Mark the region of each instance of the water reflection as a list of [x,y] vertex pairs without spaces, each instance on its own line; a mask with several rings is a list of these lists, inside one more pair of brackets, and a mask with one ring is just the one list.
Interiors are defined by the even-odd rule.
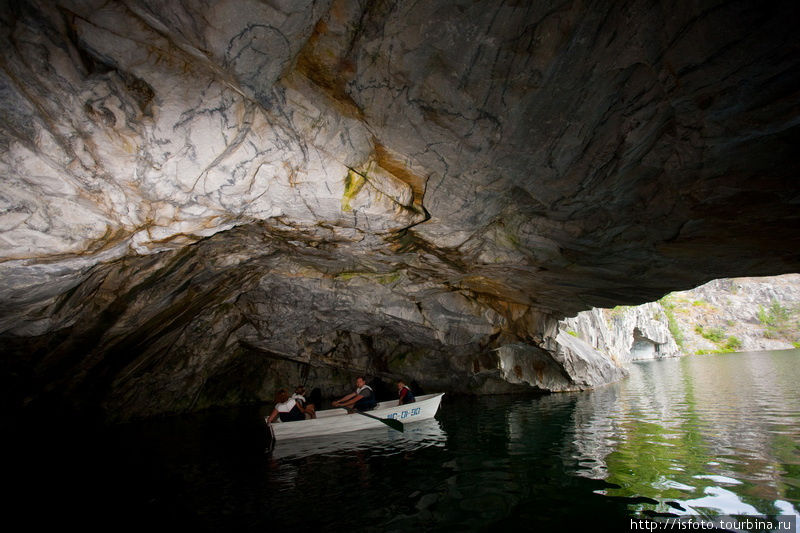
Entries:
[[[309,481],[319,484],[320,472],[337,480],[333,490],[364,491],[358,502],[321,498],[319,512],[345,511],[346,516],[362,516],[383,532],[423,528],[427,531],[475,530],[536,525],[561,528],[565,522],[603,519],[620,529],[628,513],[652,512],[712,516],[718,514],[795,514],[800,503],[797,491],[800,480],[800,401],[794,384],[800,380],[796,363],[800,351],[786,353],[748,354],[688,358],[637,364],[627,381],[588,393],[562,394],[530,398],[449,398],[429,430],[421,426],[418,438],[393,441],[391,430],[379,431],[369,438],[355,433],[336,442],[308,442],[309,455],[298,448],[276,462],[275,480],[285,476],[287,494],[319,492]],[[343,526],[341,513],[330,525]]]
[[[38,494],[49,510],[56,504],[58,526],[80,524],[83,531],[89,518],[104,526],[108,516],[136,517],[142,525],[158,523],[200,531],[332,530],[387,531],[487,531],[502,528],[527,530],[604,529],[628,531],[631,512],[666,512],[674,514],[756,513],[760,514],[795,513],[800,505],[800,401],[796,385],[800,380],[800,351],[777,353],[697,357],[637,364],[627,381],[591,392],[533,397],[445,397],[436,419],[408,425],[404,434],[381,428],[319,439],[279,442],[272,456],[264,453],[263,411],[233,410],[128,425],[98,434],[73,431],[74,443],[66,448],[63,438],[55,448],[49,428],[40,448],[31,448],[23,458],[15,458],[17,495]],[[43,516],[32,509],[24,517]]]
[[405,425],[403,433],[387,428],[376,428],[335,435],[279,441],[270,455],[274,460],[298,458],[319,455],[331,457],[350,455],[356,452],[367,452],[375,456],[399,454],[431,446],[445,446],[447,435],[436,418]]
[[[683,514],[734,513],[771,515],[789,512],[797,514],[800,500],[800,397],[797,392],[799,351],[789,351],[686,358],[635,364],[625,382],[593,392],[554,400],[573,404],[573,430],[567,434],[562,457],[566,467],[585,477],[604,480],[615,486],[601,491],[608,496],[654,500],[635,504],[633,509]],[[509,428],[518,425],[519,413],[509,413]]]

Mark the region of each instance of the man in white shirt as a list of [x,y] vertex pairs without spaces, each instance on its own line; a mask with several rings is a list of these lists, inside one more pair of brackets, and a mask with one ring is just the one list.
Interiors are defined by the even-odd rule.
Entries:
[[374,408],[377,403],[374,392],[366,383],[363,376],[356,377],[356,391],[347,395],[331,403],[335,407],[354,408],[360,411],[366,411]]

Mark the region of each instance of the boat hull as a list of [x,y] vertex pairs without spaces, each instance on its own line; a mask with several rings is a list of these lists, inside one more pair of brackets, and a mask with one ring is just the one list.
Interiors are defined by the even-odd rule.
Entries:
[[[356,413],[350,414],[343,408],[318,411],[315,419],[291,422],[281,422],[269,424],[276,441],[280,441],[315,436],[330,435],[386,426],[383,422]],[[371,416],[384,419],[396,419],[405,424],[433,418],[437,411],[444,393],[419,396],[416,402],[400,406],[396,400],[379,403],[376,408],[367,412]]]

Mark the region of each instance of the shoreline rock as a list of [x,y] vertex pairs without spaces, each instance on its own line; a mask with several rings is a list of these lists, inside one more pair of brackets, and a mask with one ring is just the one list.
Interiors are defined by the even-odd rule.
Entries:
[[714,280],[691,290],[670,293],[660,300],[638,306],[622,306],[612,309],[591,309],[559,322],[560,334],[579,338],[611,359],[625,364],[634,361],[703,353],[792,349],[800,347],[800,274],[787,274],[779,276],[759,278],[746,277]]

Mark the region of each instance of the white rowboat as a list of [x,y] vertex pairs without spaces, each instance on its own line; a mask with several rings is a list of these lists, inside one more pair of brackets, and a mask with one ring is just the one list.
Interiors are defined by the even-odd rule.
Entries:
[[[329,435],[379,427],[386,427],[383,422],[356,413],[350,414],[343,408],[316,411],[316,418],[312,419],[290,422],[279,422],[268,424],[276,441],[280,441],[314,436]],[[398,400],[385,401],[377,404],[375,409],[366,412],[373,417],[385,419],[396,419],[404,424],[433,418],[437,411],[444,393],[418,396],[413,404],[398,405]]]

